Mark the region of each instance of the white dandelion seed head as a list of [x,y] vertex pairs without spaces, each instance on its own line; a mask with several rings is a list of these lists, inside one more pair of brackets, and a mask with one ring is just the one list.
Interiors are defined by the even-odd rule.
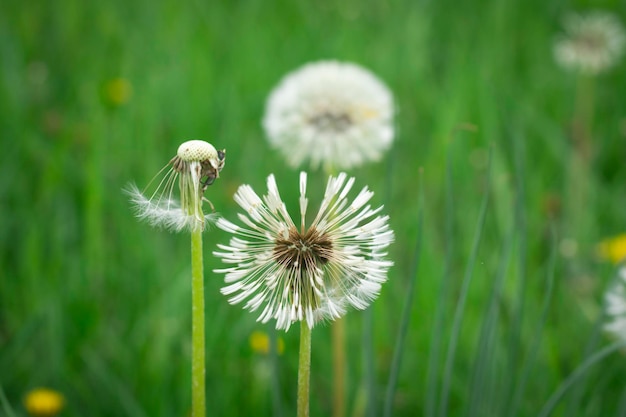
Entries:
[[392,94],[385,84],[368,70],[355,64],[335,61],[321,61],[308,64],[284,77],[270,95],[267,101],[263,125],[270,144],[281,152],[291,166],[297,167],[308,161],[312,168],[324,167],[336,169],[344,169],[357,166],[369,161],[377,161],[391,145],[394,134],[393,120],[394,106]]
[[557,38],[554,47],[555,61],[565,69],[577,71],[589,75],[595,75],[605,71],[614,66],[623,55],[626,44],[626,34],[622,25],[617,17],[607,12],[597,11],[585,15],[579,14],[568,14],[564,20],[564,33]]
[[[138,218],[146,221],[153,226],[160,227],[177,232],[185,230],[192,231],[205,229],[207,225],[216,221],[218,216],[214,213],[204,214],[202,206],[204,201],[210,202],[203,196],[206,189],[218,178],[225,162],[225,150],[218,151],[209,143],[199,140],[186,141],[179,146],[177,154],[170,161],[150,182],[144,191],[140,191],[133,183],[124,190],[129,196]],[[174,190],[177,183],[179,192],[177,196]]]
[[394,239],[387,217],[378,214],[382,208],[373,209],[366,204],[371,196],[366,188],[352,202],[347,196],[355,180],[343,173],[329,179],[325,195],[314,221],[306,228],[303,222],[307,206],[306,189],[306,174],[302,173],[299,180],[301,221],[298,226],[290,217],[280,197],[273,174],[268,177],[268,193],[260,198],[249,185],[242,185],[235,194],[235,200],[245,212],[239,215],[242,227],[221,218],[217,223],[218,227],[233,235],[228,245],[218,245],[218,250],[213,253],[228,266],[214,271],[224,274],[226,286],[221,290],[231,304],[244,303],[244,308],[253,311],[261,310],[258,321],[265,322],[276,320],[276,328],[287,330],[295,321],[306,321],[311,328],[320,321],[336,319],[344,315],[348,308],[365,309],[377,297],[393,263],[387,259],[387,249]]
[[618,272],[618,276],[614,283],[610,286],[604,296],[604,305],[606,320],[604,330],[614,338],[618,340],[626,341],[626,266],[622,266]]

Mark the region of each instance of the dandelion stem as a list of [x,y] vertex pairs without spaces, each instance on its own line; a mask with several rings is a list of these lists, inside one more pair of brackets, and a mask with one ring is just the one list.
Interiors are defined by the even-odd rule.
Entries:
[[340,417],[345,416],[345,373],[346,363],[345,340],[346,327],[345,318],[339,318],[331,325],[332,333],[333,365],[334,370],[333,377],[333,389],[334,393],[333,404],[333,417]]
[[301,329],[300,334],[299,369],[298,370],[298,387],[297,410],[297,417],[309,417],[309,394],[310,372],[311,340],[311,330],[305,320],[301,320],[300,325]]
[[191,233],[191,253],[192,283],[192,417],[204,417],[206,412],[205,381],[205,344],[204,291],[203,264],[202,239],[202,232],[201,228],[196,228]]
[[[592,130],[594,107],[594,81],[592,77],[580,75],[576,90],[576,99],[572,129],[572,135],[573,147],[569,164],[568,183],[568,207],[569,213],[567,227],[569,228],[566,232],[579,241],[585,241],[589,238],[588,234],[593,228],[593,220],[586,208],[589,201],[593,201],[592,174],[592,164],[594,152],[592,140]],[[577,235],[573,235],[575,230]]]
[[573,135],[574,145],[579,156],[588,164],[593,155],[592,142],[592,128],[594,108],[594,78],[589,76],[579,75],[577,83],[573,127]]

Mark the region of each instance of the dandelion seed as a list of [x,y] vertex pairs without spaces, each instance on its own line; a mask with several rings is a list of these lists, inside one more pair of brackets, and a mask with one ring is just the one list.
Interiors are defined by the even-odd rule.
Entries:
[[[126,190],[135,208],[137,217],[148,222],[154,226],[166,228],[174,231],[204,229],[206,223],[214,222],[217,216],[213,213],[203,215],[202,204],[204,200],[210,203],[204,196],[207,187],[217,179],[225,163],[225,150],[218,151],[209,143],[199,140],[191,140],[181,144],[176,155],[170,161],[150,183],[156,183],[156,189],[150,193],[141,192],[133,183]],[[174,187],[178,178],[180,194],[178,201],[174,196]]]
[[586,15],[568,14],[564,20],[564,34],[557,39],[554,46],[554,53],[557,63],[566,69],[573,70],[589,75],[595,75],[605,71],[614,66],[623,55],[626,44],[626,34],[622,25],[616,16],[606,12],[596,11]]
[[55,416],[63,409],[65,402],[64,396],[57,391],[45,388],[37,388],[29,392],[24,399],[24,407],[31,416],[38,417],[51,417]]
[[276,328],[287,330],[295,321],[305,321],[310,329],[321,320],[334,320],[345,314],[347,308],[365,309],[378,296],[381,286],[387,279],[387,272],[393,263],[387,259],[387,248],[394,238],[388,223],[389,218],[379,214],[383,207],[372,209],[368,203],[374,194],[365,187],[351,202],[347,197],[355,181],[344,173],[329,178],[323,200],[314,221],[305,229],[305,218],[308,202],[306,195],[307,175],[303,171],[300,175],[300,212],[301,222],[298,227],[289,215],[281,198],[273,174],[267,178],[268,193],[261,199],[249,185],[242,185],[235,194],[235,200],[244,210],[244,214],[239,214],[240,226],[222,218],[217,221],[218,227],[234,235],[228,245],[219,245],[215,255],[231,266],[214,271],[225,274],[226,286],[221,290],[232,304],[245,302],[244,308],[251,311],[262,310],[258,320],[264,323],[276,318]]
[[357,166],[369,161],[377,161],[390,146],[394,136],[393,121],[394,108],[392,95],[387,87],[371,72],[355,64],[332,61],[322,61],[308,64],[286,76],[271,93],[267,101],[263,125],[271,145],[280,151],[290,164],[296,168],[308,160],[314,169],[320,166],[342,169]]
[[617,279],[606,292],[604,297],[605,301],[605,313],[607,322],[604,326],[604,330],[616,339],[626,341],[626,266],[622,266],[618,271],[618,275]]

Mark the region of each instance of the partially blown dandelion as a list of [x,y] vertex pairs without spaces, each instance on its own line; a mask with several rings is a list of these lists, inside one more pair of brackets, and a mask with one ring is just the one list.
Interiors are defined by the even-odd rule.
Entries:
[[[176,155],[170,161],[159,173],[166,172],[161,178],[158,174],[152,182],[158,181],[155,190],[146,196],[133,184],[127,190],[135,207],[137,217],[148,222],[154,226],[163,227],[174,231],[204,229],[205,223],[214,221],[216,217],[213,213],[203,214],[202,205],[203,201],[209,202],[204,196],[207,187],[215,181],[225,164],[225,150],[218,151],[209,143],[199,140],[191,140],[181,144]],[[174,199],[174,187],[179,178],[180,200]]]
[[[133,185],[127,190],[135,206],[138,217],[154,225],[168,228],[175,231],[190,230],[191,240],[192,352],[191,390],[192,394],[192,417],[204,417],[206,412],[205,381],[205,330],[204,307],[204,284],[202,238],[202,233],[207,222],[215,220],[216,214],[204,215],[202,208],[203,201],[209,201],[203,196],[206,190],[218,177],[225,163],[225,150],[218,151],[209,143],[197,139],[180,144],[177,153],[155,178],[159,178],[162,172],[167,172],[157,182],[156,189],[147,197]],[[180,203],[173,197],[176,180],[179,179]]]
[[607,322],[604,326],[604,330],[618,340],[622,340],[626,342],[626,266],[622,266],[619,270],[617,279],[605,294],[605,313],[607,318]]
[[380,159],[384,151],[390,147],[394,135],[393,122],[394,105],[392,95],[387,87],[371,72],[355,64],[332,61],[323,61],[308,64],[286,76],[272,92],[267,101],[263,125],[271,145],[278,149],[295,168],[308,160],[313,168],[323,165],[335,169],[344,169]]
[[232,304],[247,300],[244,308],[254,311],[263,308],[258,320],[264,322],[277,319],[276,328],[287,330],[295,321],[305,321],[309,328],[324,319],[333,320],[343,315],[349,306],[363,310],[376,298],[392,264],[387,258],[386,249],[395,237],[388,224],[388,216],[379,215],[382,208],[373,209],[367,204],[373,195],[365,186],[351,203],[347,196],[354,183],[354,178],[347,179],[345,172],[329,178],[324,197],[317,215],[309,227],[305,228],[305,217],[308,201],[306,195],[307,175],[300,173],[300,210],[301,222],[298,227],[290,217],[281,198],[273,174],[267,178],[268,194],[260,198],[249,185],[241,185],[235,195],[235,201],[246,211],[238,217],[245,226],[239,226],[222,218],[217,221],[217,227],[234,234],[229,245],[218,245],[220,250],[213,253],[225,262],[234,266],[214,271],[225,274],[227,286],[221,289]]
[[563,68],[579,71],[588,75],[594,75],[605,71],[614,66],[623,55],[626,44],[626,35],[622,25],[616,16],[606,12],[596,11],[586,15],[568,14],[564,20],[564,27],[565,33],[557,39],[554,48],[555,59]]

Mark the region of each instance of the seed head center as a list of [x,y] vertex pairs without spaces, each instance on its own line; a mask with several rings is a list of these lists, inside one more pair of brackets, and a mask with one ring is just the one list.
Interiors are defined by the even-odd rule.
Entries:
[[606,46],[607,41],[603,35],[599,33],[588,33],[580,36],[577,41],[581,48],[583,48],[588,51],[595,51],[600,50]]
[[318,129],[327,132],[333,132],[340,133],[346,131],[353,123],[351,116],[344,112],[323,112],[313,116],[309,120],[310,124],[314,126]]
[[289,231],[287,239],[276,239],[274,250],[274,255],[276,262],[290,269],[299,268],[306,270],[312,270],[327,263],[330,257],[332,249],[332,243],[325,234],[321,234],[314,228],[309,229],[306,233],[302,234],[292,227]]

